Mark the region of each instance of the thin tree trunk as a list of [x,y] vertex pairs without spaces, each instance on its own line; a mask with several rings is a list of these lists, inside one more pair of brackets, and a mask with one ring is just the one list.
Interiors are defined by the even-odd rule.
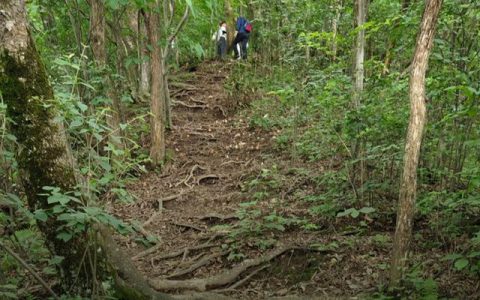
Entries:
[[106,85],[103,89],[106,95],[111,101],[110,109],[107,115],[106,120],[111,132],[109,135],[109,142],[118,149],[124,149],[123,145],[119,139],[120,133],[120,103],[114,82],[107,70],[107,61],[105,37],[106,26],[105,17],[105,7],[102,0],[91,0],[90,31],[92,50],[96,65],[100,68],[106,79]]
[[90,39],[92,47],[92,51],[93,55],[95,61],[98,66],[104,67],[106,62],[105,39],[105,29],[104,6],[102,0],[91,0],[90,29]]
[[337,45],[338,27],[338,23],[340,18],[341,4],[342,6],[341,0],[336,0],[334,6],[335,4],[335,15],[332,22],[333,39],[332,40],[332,55],[333,61],[336,61],[337,57]]
[[[365,52],[365,46],[366,42],[365,37],[365,30],[363,27],[366,21],[367,0],[355,0],[356,20],[356,25],[358,32],[355,47],[355,66],[354,75],[355,83],[354,81],[353,103],[355,110],[360,110],[361,100],[364,88],[364,82],[365,72],[364,68]],[[365,146],[364,141],[357,139],[354,143],[352,152],[355,159],[358,159],[358,163],[355,163],[352,169],[352,173],[351,178],[354,183],[358,168],[360,170],[360,184],[362,187],[365,179],[365,163],[364,159],[365,153]]]
[[402,276],[405,267],[412,231],[416,196],[417,180],[417,170],[424,127],[426,122],[425,87],[425,77],[428,64],[428,60],[434,40],[436,25],[442,2],[442,0],[427,0],[420,29],[420,33],[417,39],[416,47],[413,59],[410,81],[409,95],[411,104],[411,110],[405,148],[403,174],[401,180],[397,218],[395,235],[394,239],[390,275],[390,286],[397,286]]
[[[70,154],[65,133],[62,125],[54,121],[56,115],[55,106],[47,105],[54,99],[53,90],[48,81],[48,76],[37,52],[28,28],[25,7],[25,0],[3,0],[0,16],[0,71],[0,88],[4,102],[7,104],[7,115],[12,119],[11,128],[21,149],[17,154],[17,158],[29,207],[33,211],[39,209],[48,210],[52,208],[42,187],[48,186],[57,187],[63,192],[74,190],[77,182],[73,165],[73,159]],[[65,225],[64,221],[57,220],[55,216],[51,216],[44,222],[38,222],[39,227],[46,237],[47,246],[54,254],[65,257],[61,264],[61,277],[63,289],[68,290],[75,283],[74,293],[85,294],[85,288],[91,288],[92,278],[86,277],[87,267],[82,267],[82,255],[87,250],[86,234],[77,234],[67,241],[57,239],[58,229]]]
[[227,25],[227,42],[228,48],[229,50],[235,37],[235,18],[231,2],[231,0],[224,0],[224,6]]
[[146,99],[147,95],[149,95],[150,87],[150,80],[149,73],[151,68],[150,65],[150,61],[149,52],[147,48],[146,38],[148,34],[147,33],[147,28],[146,19],[142,21],[140,12],[138,12],[137,17],[138,31],[137,29],[138,39],[138,57],[140,61],[139,71],[140,75],[139,89],[138,93],[141,99]]
[[164,161],[165,155],[165,81],[163,77],[162,62],[162,52],[159,43],[159,19],[157,13],[154,12],[158,10],[158,0],[150,6],[150,12],[145,14],[147,31],[149,42],[151,49],[150,53],[151,73],[151,89],[150,93],[151,107],[151,141],[150,156],[153,166],[161,165]]
[[361,99],[361,95],[363,91],[364,87],[364,68],[365,46],[365,31],[362,27],[364,26],[366,19],[366,0],[355,0],[356,12],[356,24],[357,28],[362,28],[358,30],[355,49],[355,71],[354,99],[354,105],[357,109],[360,105]]

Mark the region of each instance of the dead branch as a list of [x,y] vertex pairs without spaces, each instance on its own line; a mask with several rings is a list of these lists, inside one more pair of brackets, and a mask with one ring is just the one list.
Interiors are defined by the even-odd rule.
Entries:
[[51,294],[54,299],[61,299],[56,294],[39,275],[39,274],[32,269],[26,262],[11,249],[0,241],[0,247],[2,248],[9,254],[18,262],[30,273],[31,273],[36,280]]
[[226,285],[233,282],[235,279],[248,269],[265,263],[286,252],[296,248],[289,246],[287,247],[281,247],[261,257],[253,259],[249,259],[236,266],[217,275],[202,279],[176,280],[154,279],[149,280],[150,285],[157,290],[165,291],[177,289],[182,290],[188,290],[205,291]]
[[189,267],[174,273],[165,278],[169,279],[182,276],[190,273],[206,265],[207,265],[214,260],[219,257],[226,255],[230,251],[225,251],[221,252],[218,252],[205,257],[204,257],[193,264]]
[[164,49],[163,60],[165,61],[168,57],[170,48],[172,43],[175,39],[185,24],[189,16],[190,10],[190,6],[186,5],[185,11],[183,16],[173,33],[169,36],[167,45],[166,45]]

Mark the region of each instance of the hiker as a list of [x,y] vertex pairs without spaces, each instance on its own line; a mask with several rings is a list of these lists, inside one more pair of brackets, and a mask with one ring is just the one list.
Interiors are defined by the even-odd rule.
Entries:
[[215,40],[217,44],[217,54],[218,58],[223,59],[221,60],[225,59],[227,52],[227,25],[226,21],[221,21],[219,24],[219,28],[212,38],[212,40]]
[[234,40],[232,45],[235,55],[236,59],[247,59],[247,46],[251,30],[252,30],[252,25],[243,17],[241,16],[237,18],[236,25],[236,36]]

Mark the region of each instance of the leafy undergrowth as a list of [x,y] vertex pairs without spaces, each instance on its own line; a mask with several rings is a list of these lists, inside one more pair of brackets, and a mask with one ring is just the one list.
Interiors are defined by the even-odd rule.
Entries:
[[[264,77],[257,77],[244,84],[257,91],[249,109],[243,112],[252,130],[259,130],[273,134],[272,149],[262,154],[265,161],[261,169],[241,185],[246,201],[240,203],[237,212],[240,222],[229,226],[232,236],[246,240],[248,245],[262,249],[287,241],[302,242],[320,250],[322,254],[295,253],[274,264],[262,275],[269,279],[267,285],[275,278],[281,294],[323,294],[331,296],[361,295],[376,298],[403,297],[425,298],[447,297],[474,298],[479,296],[478,277],[480,273],[479,226],[477,219],[478,203],[474,188],[447,191],[439,193],[435,182],[426,182],[421,186],[409,268],[401,289],[393,291],[387,289],[389,260],[395,223],[398,178],[402,145],[394,142],[391,119],[402,120],[403,111],[391,110],[389,102],[367,104],[361,116],[351,116],[344,108],[347,104],[350,86],[341,77],[329,78],[335,64],[307,84],[287,84],[298,82],[296,76],[282,69],[265,70]],[[358,117],[375,119],[381,114],[384,118],[363,126],[364,140],[375,137],[375,144],[369,144],[366,155],[367,177],[362,179],[354,165],[359,161],[352,158],[349,148]],[[382,138],[386,131],[392,136]],[[241,66],[241,72],[249,68]],[[292,268],[286,272],[286,265]],[[231,81],[243,80],[238,77]]]
[[[162,174],[150,174],[128,188],[140,201],[127,206],[116,203],[111,211],[125,219],[136,218],[146,234],[155,237],[146,248],[130,239],[119,238],[120,242],[128,248],[137,266],[147,277],[155,280],[158,288],[182,293],[188,285],[215,281],[219,274],[228,275],[239,266],[246,264],[253,259],[262,261],[245,270],[229,282],[208,289],[234,297],[249,299],[288,295],[340,297],[357,296],[365,298],[414,297],[469,297],[478,293],[476,284],[478,259],[470,236],[453,236],[438,228],[439,222],[435,223],[432,212],[419,213],[417,217],[409,269],[402,288],[393,292],[387,289],[387,277],[395,223],[396,175],[386,176],[383,183],[374,176],[362,186],[359,178],[352,178],[353,163],[348,158],[347,137],[338,130],[339,124],[331,123],[324,117],[320,123],[312,116],[319,111],[306,105],[301,109],[294,97],[302,97],[293,86],[291,91],[272,76],[250,78],[241,74],[249,71],[249,65],[237,64],[233,72],[211,65],[200,65],[189,85],[203,87],[202,91],[194,90],[184,91],[182,102],[189,104],[193,99],[205,107],[196,108],[180,105],[174,109],[175,128],[169,137],[172,160]],[[379,165],[393,161],[396,165],[400,146],[391,145],[369,152]],[[284,253],[271,254],[283,247],[288,247]]]

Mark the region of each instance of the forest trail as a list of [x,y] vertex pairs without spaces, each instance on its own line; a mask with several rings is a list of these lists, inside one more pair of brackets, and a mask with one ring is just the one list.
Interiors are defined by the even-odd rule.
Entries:
[[[298,220],[308,216],[308,205],[298,199],[298,193],[310,193],[314,187],[313,174],[290,173],[282,182],[278,194],[249,207],[249,219],[243,219],[238,213],[242,203],[254,201],[253,191],[241,185],[258,178],[271,159],[274,132],[248,128],[248,119],[240,113],[232,113],[235,108],[225,91],[224,84],[229,75],[229,67],[206,62],[198,67],[186,83],[171,92],[175,97],[173,116],[174,128],[167,137],[170,160],[162,173],[149,173],[128,188],[137,197],[135,204],[115,204],[111,211],[125,221],[140,222],[139,231],[143,238],[157,237],[159,242],[147,248],[130,237],[118,237],[119,241],[132,258],[136,266],[157,289],[171,293],[182,293],[190,290],[220,292],[234,298],[258,299],[289,295],[333,297],[344,297],[375,289],[379,275],[368,266],[386,263],[388,259],[388,247],[375,245],[373,234],[358,238],[348,233],[344,234],[335,232],[334,225],[318,219],[315,224],[326,229],[324,234],[314,234],[297,226],[282,225],[287,229],[265,228],[265,218],[256,212]],[[320,172],[323,168],[283,159],[276,152],[275,163],[285,170],[306,169]],[[275,219],[270,225],[276,226]]]
[[[160,278],[179,279],[205,277],[213,274],[231,264],[227,259],[229,252],[221,248],[234,241],[225,241],[226,233],[215,229],[214,225],[225,224],[237,220],[235,213],[239,203],[247,200],[242,197],[241,188],[242,181],[261,167],[261,153],[268,148],[271,137],[265,132],[257,132],[249,130],[247,121],[228,112],[234,108],[223,86],[229,72],[228,65],[216,63],[205,63],[192,73],[192,77],[183,85],[172,92],[174,97],[173,116],[174,129],[167,136],[167,152],[170,160],[162,173],[149,173],[128,188],[139,199],[134,205],[115,205],[112,211],[126,221],[141,220],[145,236],[156,236],[159,240],[158,244],[146,250],[126,237],[123,242],[140,270],[149,278]],[[180,253],[171,259],[164,257],[176,252]],[[185,271],[185,275],[175,276],[171,275]],[[194,250],[190,248],[198,247],[203,249]],[[198,267],[192,266],[199,263]]]

